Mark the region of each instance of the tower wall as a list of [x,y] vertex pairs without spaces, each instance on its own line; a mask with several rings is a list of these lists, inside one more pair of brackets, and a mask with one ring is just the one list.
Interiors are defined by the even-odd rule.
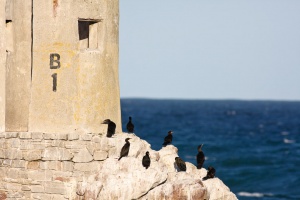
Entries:
[[5,19],[6,32],[5,36],[6,46],[6,63],[3,67],[6,69],[5,92],[5,131],[28,131],[28,121],[30,97],[31,75],[31,39],[32,37],[31,32],[32,2],[28,0],[23,1],[11,0],[6,0],[5,9]]
[[6,55],[5,40],[5,36],[4,32],[5,28],[5,1],[0,1],[0,132],[4,131],[5,129],[5,71]]
[[103,1],[97,0],[26,0],[22,1],[12,0],[7,0],[0,3],[0,17],[1,21],[0,30],[6,30],[0,32],[0,131],[41,132],[54,132],[67,133],[80,131],[87,132],[103,132],[107,125],[100,125],[103,120],[109,118],[117,124],[117,132],[121,132],[121,122],[118,69],[118,33],[119,13],[118,0],[107,0]]

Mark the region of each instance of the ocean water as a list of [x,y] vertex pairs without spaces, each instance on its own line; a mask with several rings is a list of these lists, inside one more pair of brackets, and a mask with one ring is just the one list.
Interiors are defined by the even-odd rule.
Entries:
[[203,143],[203,149],[206,159],[203,167],[213,166],[216,170],[216,176],[222,180],[236,195],[240,200],[253,200],[260,199],[267,200],[300,199],[300,102],[258,101],[232,101],[210,100],[162,100],[140,99],[121,99],[123,131],[125,131],[129,116],[132,116],[136,135],[150,143],[152,148],[156,150],[161,149],[164,138],[169,130],[173,130],[173,143],[178,149],[179,156],[188,162],[196,164],[197,146]]

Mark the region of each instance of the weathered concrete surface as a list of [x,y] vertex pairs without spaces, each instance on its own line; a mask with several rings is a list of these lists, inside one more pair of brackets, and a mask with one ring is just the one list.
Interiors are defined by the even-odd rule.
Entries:
[[[105,132],[106,126],[101,124],[103,120],[109,118],[117,124],[116,132],[121,132],[121,118],[119,88],[118,63],[119,0],[91,0],[87,1],[77,0],[39,0],[27,1],[3,0],[0,5],[0,131],[22,131],[58,133],[83,132],[101,133]],[[50,55],[53,55],[52,64],[50,62]]]
[[4,31],[6,30],[5,25],[5,1],[0,1],[0,132],[6,131],[5,130],[5,85],[5,76],[6,72],[5,68],[6,58],[6,51],[5,36]]
[[[121,131],[119,86],[118,67],[118,29],[119,17],[118,0],[110,0],[102,1],[96,0],[84,1],[80,0],[66,1],[33,0],[33,11],[34,15],[33,22],[33,67],[32,94],[30,110],[29,131],[60,132],[72,132],[76,131],[93,132],[100,132],[104,130],[107,125],[100,125],[103,120],[109,118],[117,124],[117,132]],[[93,19],[95,23],[86,27],[90,30],[89,39],[80,40],[80,27],[79,19]],[[54,69],[50,69],[50,54],[60,54],[60,68]],[[57,73],[57,86],[56,91],[53,91],[53,79],[52,75]],[[53,65],[58,66],[57,61]]]
[[7,26],[10,30],[5,37],[6,41],[10,41],[10,45],[7,46],[6,75],[6,98],[5,107],[6,111],[5,118],[5,131],[28,131],[28,120],[30,97],[31,73],[31,33],[32,1],[5,1],[8,2],[13,2],[13,6],[7,7],[6,13],[11,13],[11,22],[7,23]]

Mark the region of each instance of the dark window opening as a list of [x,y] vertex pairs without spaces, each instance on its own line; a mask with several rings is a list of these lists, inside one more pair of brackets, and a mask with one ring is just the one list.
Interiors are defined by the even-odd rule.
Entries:
[[90,22],[88,21],[78,21],[79,36],[79,40],[83,40],[88,38],[89,34],[89,28]]
[[97,38],[98,30],[98,22],[102,21],[99,19],[87,19],[79,18],[78,21],[78,27],[79,39],[79,43],[80,49],[91,48],[95,49],[98,48],[98,36]]

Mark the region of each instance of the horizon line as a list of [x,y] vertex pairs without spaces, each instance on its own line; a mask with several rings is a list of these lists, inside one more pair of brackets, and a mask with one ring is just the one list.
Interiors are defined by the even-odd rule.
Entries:
[[268,101],[285,102],[300,102],[300,100],[294,99],[252,99],[234,98],[222,98],[224,99],[218,98],[177,98],[171,97],[173,98],[167,97],[169,98],[163,97],[120,97],[120,99],[127,99],[144,100],[177,100],[198,101],[196,100],[203,101]]

